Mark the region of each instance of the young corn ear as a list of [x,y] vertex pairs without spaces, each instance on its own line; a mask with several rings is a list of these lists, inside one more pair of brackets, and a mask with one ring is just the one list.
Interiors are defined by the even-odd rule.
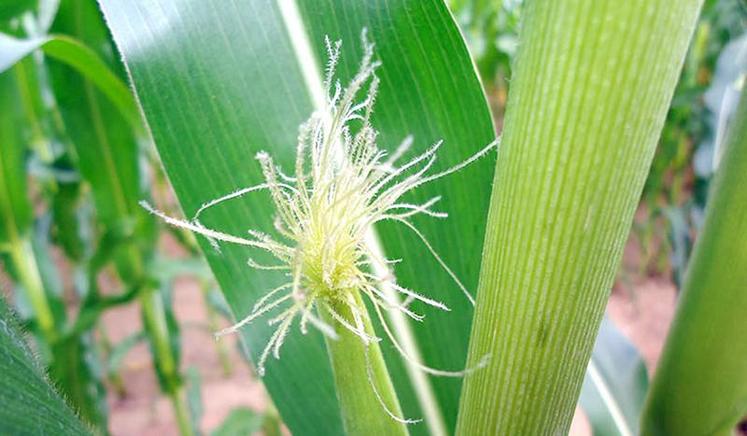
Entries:
[[[170,224],[191,230],[210,239],[217,248],[219,242],[233,243],[267,251],[275,259],[275,263],[263,265],[249,258],[248,267],[286,271],[287,282],[267,292],[255,305],[252,311],[234,325],[218,332],[218,336],[232,333],[262,317],[268,317],[268,324],[276,326],[257,363],[258,374],[263,375],[269,355],[279,359],[282,346],[295,321],[304,335],[312,325],[327,338],[342,407],[347,429],[353,433],[374,431],[378,428],[359,424],[371,414],[369,397],[374,398],[390,418],[377,429],[390,432],[392,424],[407,424],[415,421],[403,418],[378,346],[381,339],[372,328],[364,298],[369,301],[387,336],[406,359],[421,369],[434,375],[461,376],[466,371],[446,371],[430,368],[411,358],[388,326],[384,313],[397,311],[420,323],[425,317],[411,308],[410,303],[418,301],[437,309],[448,311],[446,305],[421,293],[398,285],[388,270],[394,260],[385,259],[371,243],[374,224],[383,221],[392,221],[403,225],[421,239],[423,246],[441,265],[472,303],[473,297],[410,220],[415,214],[445,219],[448,215],[434,209],[441,197],[434,197],[420,204],[409,203],[401,199],[409,192],[425,184],[458,171],[488,153],[497,146],[498,141],[492,142],[464,161],[444,171],[429,173],[437,158],[441,141],[401,164],[402,157],[410,150],[413,140],[408,136],[390,156],[377,146],[377,132],[370,122],[379,82],[375,72],[381,63],[374,60],[374,46],[366,38],[364,30],[362,38],[364,53],[357,72],[346,87],[333,78],[342,43],[326,40],[328,59],[324,84],[327,90],[326,108],[315,113],[300,127],[294,173],[289,175],[276,165],[269,153],[260,151],[256,156],[265,179],[263,183],[239,190],[206,203],[187,221],[168,216],[144,203],[144,207]],[[251,230],[248,237],[231,235],[203,226],[199,219],[207,210],[229,200],[260,191],[268,192],[275,210],[274,234]],[[341,385],[360,385],[362,379],[363,385],[347,397]]]

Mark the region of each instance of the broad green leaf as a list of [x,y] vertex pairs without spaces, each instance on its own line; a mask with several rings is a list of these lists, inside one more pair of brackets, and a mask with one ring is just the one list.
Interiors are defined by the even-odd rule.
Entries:
[[72,38],[62,35],[18,39],[8,35],[0,34],[0,73],[6,71],[16,63],[37,49],[42,49],[46,55],[65,63],[92,82],[103,92],[130,122],[136,127],[140,125],[140,119],[137,107],[128,88],[91,49]]
[[4,299],[0,297],[0,433],[16,435],[48,434],[65,435],[82,435],[91,433],[66,404],[61,397],[52,387],[44,374],[44,370],[36,360],[33,353],[25,341],[13,316],[6,305]]
[[[310,78],[321,73],[324,35],[343,40],[343,55],[338,73],[344,84],[361,59],[360,32],[365,26],[383,64],[379,71],[381,85],[373,123],[380,131],[380,147],[392,150],[410,133],[415,137],[414,154],[442,138],[445,143],[435,169],[444,169],[468,157],[493,139],[493,126],[478,79],[458,31],[444,5],[436,0],[421,2],[401,1],[247,2],[216,5],[207,2],[123,1],[103,0],[101,4],[112,32],[126,63],[165,168],[186,216],[191,216],[203,202],[262,181],[259,165],[253,159],[258,150],[268,150],[285,169],[292,166],[298,127],[314,110],[314,96],[324,91]],[[426,322],[411,327],[417,348],[427,364],[444,369],[461,369],[464,365],[472,307],[411,231],[387,224],[377,229],[387,257],[405,259],[395,268],[398,282],[445,302],[453,311],[446,314],[428,310]],[[341,426],[328,359],[321,336],[315,331],[303,336],[294,330],[285,343],[280,361],[269,363],[264,381],[288,427],[296,434],[340,434]],[[481,161],[462,172],[429,185],[406,199],[415,202],[442,194],[441,208],[450,214],[449,220],[417,219],[415,223],[471,291],[476,287],[493,162],[493,158]],[[385,342],[384,349],[406,415],[426,418],[426,423],[410,427],[414,433],[447,433],[454,427],[461,380],[430,378],[414,370],[416,390],[398,357]],[[259,253],[224,245],[218,253],[200,237],[201,246],[236,318],[243,318],[261,295],[281,282],[283,276],[266,271],[260,273],[245,266],[248,255],[268,261]],[[203,216],[204,225],[241,236],[248,229],[272,231],[269,197],[259,194],[221,205]],[[269,337],[269,327],[259,322],[241,332],[255,359]]]
[[601,326],[581,390],[580,403],[590,422],[594,436],[633,436],[638,434],[639,420],[648,386],[648,378],[645,365],[636,349],[618,330],[610,320],[605,318]]

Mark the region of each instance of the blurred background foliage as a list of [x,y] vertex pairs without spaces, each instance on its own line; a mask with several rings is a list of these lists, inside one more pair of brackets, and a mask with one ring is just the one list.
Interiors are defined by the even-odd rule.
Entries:
[[[3,267],[0,278],[3,293],[17,313],[53,383],[87,422],[107,432],[107,389],[123,396],[128,391],[120,374],[123,357],[139,342],[149,344],[160,389],[170,400],[182,434],[198,434],[201,410],[200,377],[196,369],[182,369],[180,329],[171,304],[174,280],[187,275],[201,282],[210,330],[217,331],[219,320],[230,316],[191,235],[158,224],[136,204],[153,197],[177,210],[147,131],[136,116],[121,110],[132,102],[116,102],[75,66],[75,58],[92,53],[121,86],[127,86],[124,68],[94,0],[7,0],[0,2],[0,254]],[[667,120],[634,225],[634,266],[622,269],[623,280],[631,280],[646,275],[670,275],[679,286],[703,212],[723,124],[737,101],[730,85],[745,68],[747,6],[740,0],[707,0]],[[510,85],[511,67],[517,49],[522,0],[450,0],[450,5],[472,52],[499,130]],[[266,434],[279,434],[279,420],[271,409],[265,416],[240,407],[232,412],[212,434],[246,434],[262,427]],[[100,319],[106,310],[124,305],[139,305],[144,329],[114,344]],[[71,47],[45,44],[50,33],[75,39]],[[223,342],[215,345],[226,374],[232,370]],[[158,244],[166,233],[172,245]]]
[[[171,231],[173,238],[188,255],[177,260],[158,247],[159,232],[166,232],[137,203],[154,195],[169,195],[149,137],[136,112],[121,110],[136,107],[127,85],[124,69],[97,5],[94,0],[67,0],[63,1],[11,1],[0,4],[0,118],[2,122],[0,151],[0,249],[4,271],[3,290],[32,338],[34,349],[48,370],[49,378],[85,421],[105,433],[107,428],[106,386],[121,396],[128,391],[120,375],[122,359],[136,344],[145,341],[149,345],[160,390],[170,398],[181,434],[199,434],[200,392],[198,375],[180,367],[180,333],[171,302],[173,281],[184,274],[198,278],[203,286],[206,306],[213,325],[204,327],[215,331],[218,316],[227,316],[221,299],[190,235]],[[143,329],[117,343],[111,342],[100,316],[111,307],[139,304]],[[263,417],[238,408],[217,431],[221,434],[236,434],[233,429],[264,423]],[[111,88],[125,89],[124,102],[112,99]],[[64,35],[66,44],[57,44],[58,37],[49,39],[47,35]],[[216,344],[218,354],[225,355],[224,344]],[[98,76],[109,78],[102,89]],[[230,371],[229,362],[223,359],[226,371]]]

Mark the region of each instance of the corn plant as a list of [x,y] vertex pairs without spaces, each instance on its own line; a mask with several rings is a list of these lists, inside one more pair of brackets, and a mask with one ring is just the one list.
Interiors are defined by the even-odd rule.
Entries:
[[[469,54],[449,11],[441,1],[331,2],[293,1],[229,3],[101,0],[101,6],[162,165],[182,209],[180,214],[140,191],[128,196],[124,213],[151,224],[156,218],[176,231],[193,232],[230,308],[235,323],[215,335],[238,334],[288,429],[295,434],[557,434],[567,432],[588,363],[588,375],[581,403],[590,416],[595,434],[635,434],[646,384],[639,358],[626,345],[612,349],[621,339],[605,323],[596,351],[592,350],[604,308],[702,3],[698,0],[663,1],[529,0],[521,5],[522,22],[502,138],[497,140],[489,108]],[[148,277],[138,266],[149,257],[133,247],[124,257],[121,276]],[[174,374],[175,358],[160,355],[155,342],[159,374]],[[158,304],[148,305],[151,287],[139,292],[147,324]],[[165,379],[164,390],[179,399],[180,380]],[[745,411],[737,400],[743,391],[738,383],[730,419]],[[620,367],[635,383],[614,383]],[[90,186],[111,185],[113,173]],[[672,361],[686,351],[671,345]],[[650,409],[662,403],[654,389]],[[38,42],[46,53],[51,40]]]
[[[202,77],[169,72],[138,86],[155,87],[139,95],[143,106],[160,105],[156,91],[162,78],[174,81],[168,90],[207,93],[196,99],[181,94],[167,97],[184,103],[178,110],[201,116],[182,120],[160,111],[152,115],[165,117],[163,122],[150,122],[159,153],[187,216],[192,217],[202,204],[235,190],[256,185],[263,180],[260,164],[251,162],[256,154],[265,149],[285,168],[294,168],[297,127],[312,113],[316,99],[324,99],[322,69],[307,71],[296,63],[299,55],[312,56],[320,66],[326,59],[324,36],[343,41],[337,73],[343,84],[349,82],[364,52],[359,42],[361,30],[367,26],[369,39],[376,43],[376,56],[384,62],[385,53],[414,60],[416,54],[425,63],[425,52],[419,45],[440,36],[441,26],[429,23],[435,10],[439,20],[451,20],[442,4],[415,10],[411,18],[432,31],[432,38],[424,37],[417,28],[395,37],[412,42],[405,46],[378,34],[387,28],[367,23],[367,12],[349,4],[347,15],[357,17],[358,24],[344,33],[329,33],[330,25],[322,21],[309,23],[303,32],[315,32],[315,36],[302,34],[284,24],[298,16],[283,5],[255,12],[250,8],[216,10],[237,29],[248,22],[244,43],[252,46],[264,40],[267,31],[283,50],[261,61],[261,68],[256,68],[256,58],[232,57],[234,78],[224,77],[221,101],[240,92],[240,100],[256,102],[258,106],[240,105],[226,117],[218,105],[207,111],[199,102],[213,92],[202,83],[182,84]],[[421,148],[442,139],[444,144],[434,170],[446,169],[477,152],[472,144],[487,145],[494,139],[491,121],[483,97],[453,23],[445,36],[455,41],[461,61],[454,64],[451,51],[438,54],[440,80],[434,80],[418,69],[410,68],[408,74],[431,94],[448,82],[454,85],[439,92],[455,106],[448,111],[463,120],[457,123],[444,118],[437,124],[408,122],[402,114],[426,111],[437,113],[446,106],[431,107],[420,89],[409,90],[412,101],[395,112],[381,109],[401,100],[388,89],[401,78],[387,76],[384,64],[379,69],[380,89],[372,118],[380,135],[395,147],[410,135]],[[410,230],[391,227],[378,235],[389,259],[405,258],[396,274],[399,286],[420,290],[433,289],[429,295],[449,307],[452,312],[429,315],[428,330],[415,330],[404,321],[406,339],[430,366],[458,371],[463,370],[471,305],[457,285]],[[269,365],[263,379],[286,423],[297,432],[323,431],[315,422],[324,421],[327,431],[341,431],[342,424],[323,338],[313,328],[305,338],[290,334],[283,345],[283,365]],[[450,223],[465,231],[443,232],[451,237],[433,238],[433,232],[443,231],[441,223],[418,217],[417,227],[428,239],[450,269],[471,290],[478,266],[459,260],[469,245],[479,251],[489,186],[477,180],[489,180],[490,162],[487,158],[466,171],[451,176],[462,182],[449,184],[455,192],[450,196],[461,219]],[[244,318],[264,293],[284,283],[282,272],[256,271],[246,265],[247,256],[262,264],[271,263],[272,257],[224,244],[218,253],[202,238],[207,257],[238,320]],[[421,428],[432,427],[438,432],[454,425],[460,379],[429,379],[419,371],[412,371],[414,382],[396,351],[386,346],[381,352],[390,353],[389,374],[396,384],[414,386],[398,397],[403,408],[400,418],[424,416],[423,409],[431,416]],[[244,234],[247,228],[264,231],[273,228],[271,214],[254,214],[248,211],[267,207],[267,199],[256,195],[223,204],[201,214],[200,221],[209,228],[236,235]],[[230,50],[220,38],[205,40],[196,37],[173,41],[185,45],[178,56],[188,52],[199,68],[222,68],[219,63],[204,64],[205,55]],[[257,363],[274,329],[261,322],[241,330]],[[138,47],[121,48],[134,76],[152,77],[152,53],[141,59],[131,57]],[[170,160],[182,162],[188,156],[198,156],[201,162],[213,162],[198,173],[169,174]],[[205,139],[187,145],[172,134],[174,128],[192,130]],[[416,194],[423,197],[409,201],[422,203],[444,192],[435,182]],[[384,422],[391,419],[369,390],[370,414]],[[417,339],[417,335],[443,338],[464,350],[458,354],[442,347],[442,341]],[[122,5],[103,5],[109,20],[130,20],[128,13],[108,10]],[[137,5],[133,5],[134,20],[145,26],[158,17],[142,13]],[[292,405],[309,397],[323,398],[312,411]],[[224,167],[226,158],[238,167],[242,161],[241,170],[214,172],[212,168]],[[220,153],[203,153],[203,143],[220,144]],[[208,17],[207,10],[191,15],[195,26],[201,27],[200,19]],[[368,389],[366,372],[357,372],[355,379]],[[182,60],[172,59],[162,64],[176,69]],[[419,277],[419,271],[434,271],[425,283]],[[445,80],[450,76],[468,78],[459,84]],[[408,247],[417,247],[415,258],[405,255]],[[477,188],[468,195],[459,193],[468,185]],[[231,122],[231,128],[217,128],[218,122]],[[246,86],[247,80],[263,86]],[[332,17],[311,15],[320,20]],[[133,44],[141,44],[137,39],[128,39]],[[440,412],[442,406],[453,412]],[[247,71],[255,78],[243,77]],[[475,108],[456,111],[458,107]]]

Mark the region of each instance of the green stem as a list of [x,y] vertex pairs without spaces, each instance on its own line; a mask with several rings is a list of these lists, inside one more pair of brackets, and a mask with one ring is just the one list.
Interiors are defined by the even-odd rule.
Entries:
[[55,318],[46,294],[35,254],[28,238],[13,238],[10,247],[10,257],[28,299],[32,307],[39,330],[50,351],[49,374],[56,384],[82,416],[93,425],[106,427],[106,416],[100,408],[98,387],[90,375],[82,348],[80,335],[65,337],[57,332]]
[[169,334],[163,303],[160,293],[156,289],[148,288],[142,291],[140,298],[140,302],[146,323],[148,324],[154,353],[163,373],[170,376],[176,374],[177,370],[177,365],[170,347]]
[[184,388],[181,387],[174,392],[170,394],[171,399],[175,414],[180,435],[184,436],[189,435],[195,435],[191,422],[186,399],[186,394]]
[[46,296],[42,279],[33,249],[28,238],[12,240],[10,244],[10,256],[26,295],[34,311],[35,319],[39,326],[41,332],[47,342],[52,345],[57,338],[54,316]]
[[520,47],[516,62],[492,193],[474,323],[468,355],[468,367],[489,354],[489,365],[465,378],[456,432],[461,435],[505,434],[514,435],[567,434],[597,332],[665,117],[696,21],[702,0],[536,0],[525,3]]
[[[218,314],[210,303],[208,299],[209,287],[208,283],[202,282],[201,286],[203,297],[204,306],[206,310],[208,327],[211,332],[220,331],[219,318]],[[223,371],[223,375],[227,377],[231,375],[232,371],[232,367],[228,349],[225,341],[214,341],[219,360]]]
[[143,312],[144,320],[147,325],[155,362],[159,367],[161,373],[165,379],[167,385],[165,389],[171,400],[181,435],[192,435],[193,431],[190,421],[178,370],[178,363],[172,351],[169,331],[162,296],[157,289],[145,288],[140,295],[140,301]]
[[[135,287],[143,313],[144,321],[151,338],[153,352],[164,373],[171,375],[177,373],[177,364],[173,356],[170,345],[168,324],[166,318],[163,300],[160,292],[149,283],[144,283],[141,287]],[[141,281],[146,275],[141,255],[136,246],[130,245],[127,249],[127,261],[124,270],[130,276],[130,280],[137,283]],[[124,274],[120,270],[120,275]]]
[[[333,370],[337,394],[341,408],[343,422],[347,435],[409,435],[407,427],[388,415],[382,404],[378,400],[372,384],[391,413],[402,418],[400,405],[380,349],[377,343],[371,343],[366,347],[358,336],[343,327],[336,328],[339,337],[336,341],[327,337],[326,342]],[[346,304],[336,304],[331,308],[354,325],[352,313]],[[325,308],[320,308],[321,316],[330,325],[340,325]],[[367,312],[363,311],[363,323],[367,334],[375,335]],[[364,308],[360,295],[355,291],[356,305]]]
[[[158,290],[149,285],[145,285],[140,292],[139,298],[154,357],[154,362],[165,381],[165,391],[171,400],[180,433],[183,436],[192,436],[194,432],[191,422],[179,371],[179,364],[171,346],[171,338],[162,295]],[[144,276],[144,269],[141,256],[135,247],[129,247],[130,271],[138,277]]]
[[[104,323],[97,323],[95,327],[99,339],[97,343],[101,355],[109,360],[113,350],[113,347]],[[127,393],[121,373],[118,369],[113,372],[110,368],[107,372],[107,379],[112,385],[118,397],[123,398]]]
[[649,396],[643,419],[643,435],[731,435],[740,419],[747,414],[747,346],[745,320],[747,309],[747,88],[743,88],[739,106],[726,139],[726,147],[710,196],[704,225],[689,265],[678,307]]

